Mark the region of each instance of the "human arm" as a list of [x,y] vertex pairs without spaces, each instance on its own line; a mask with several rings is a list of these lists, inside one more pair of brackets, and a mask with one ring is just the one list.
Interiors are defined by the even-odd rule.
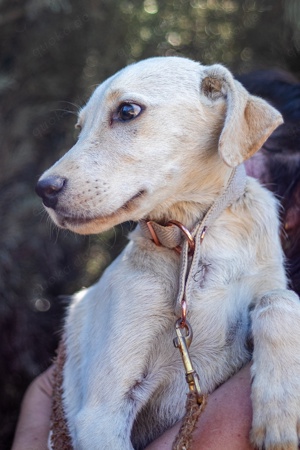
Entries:
[[[253,450],[249,442],[249,433],[251,425],[252,413],[250,394],[250,367],[249,364],[209,396],[207,405],[199,420],[193,435],[193,450],[240,450]],[[54,366],[51,366],[48,370],[35,379],[27,390],[23,401],[12,450],[46,450],[49,431],[51,409],[52,381]],[[180,422],[148,446],[145,450],[170,450],[180,427]]]

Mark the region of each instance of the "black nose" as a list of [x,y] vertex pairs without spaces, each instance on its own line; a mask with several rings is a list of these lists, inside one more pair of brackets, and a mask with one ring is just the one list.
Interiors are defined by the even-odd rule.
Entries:
[[66,185],[67,179],[59,176],[50,176],[46,178],[39,180],[36,186],[36,192],[42,199],[45,206],[50,208],[55,209],[58,201],[58,197]]

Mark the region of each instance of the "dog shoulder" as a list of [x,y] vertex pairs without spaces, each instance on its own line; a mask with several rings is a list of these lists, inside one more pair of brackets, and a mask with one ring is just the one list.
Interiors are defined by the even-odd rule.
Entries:
[[237,203],[231,207],[231,211],[235,216],[235,227],[239,229],[240,237],[240,241],[251,249],[252,270],[256,275],[259,280],[262,277],[268,278],[272,283],[278,284],[278,287],[285,287],[286,281],[284,266],[284,256],[281,244],[280,237],[279,203],[273,194],[265,188],[256,180],[248,176],[245,193]]
[[274,232],[278,234],[280,224],[279,221],[279,202],[271,192],[263,186],[255,179],[248,176],[247,179],[245,193],[244,195],[237,204],[237,206],[243,206],[245,212],[247,211],[252,217],[253,223],[257,224],[257,226],[262,226],[267,225],[269,230],[271,225],[271,234]]
[[263,240],[266,243],[271,240],[274,246],[281,248],[279,234],[280,230],[279,209],[279,203],[273,194],[261,185],[253,178],[247,176],[245,191],[238,201],[233,204],[229,209],[226,216],[222,219],[227,222],[227,226],[233,230],[238,241],[239,239],[246,240],[250,239],[253,248],[257,247],[257,245],[261,245]]

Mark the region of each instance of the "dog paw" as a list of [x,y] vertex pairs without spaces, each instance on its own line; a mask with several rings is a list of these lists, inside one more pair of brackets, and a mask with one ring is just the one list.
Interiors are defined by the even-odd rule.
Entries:
[[283,412],[281,415],[279,410],[276,415],[271,413],[263,418],[263,414],[257,414],[257,410],[254,414],[252,428],[250,435],[251,444],[256,448],[260,450],[296,450],[298,449],[300,433],[300,423],[298,418],[298,424],[295,415]]
[[297,434],[293,436],[287,436],[286,430],[270,430],[263,426],[256,428],[253,427],[250,434],[250,440],[253,447],[262,450],[298,450],[298,438]]

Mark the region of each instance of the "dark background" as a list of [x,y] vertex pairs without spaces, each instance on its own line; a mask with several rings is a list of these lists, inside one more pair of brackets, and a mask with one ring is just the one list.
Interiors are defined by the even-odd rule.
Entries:
[[21,398],[28,383],[51,363],[61,327],[62,315],[68,301],[65,296],[95,281],[103,269],[122,248],[128,226],[119,227],[100,236],[82,237],[57,230],[50,222],[33,190],[39,175],[72,145],[76,136],[74,129],[78,108],[83,105],[97,84],[127,64],[148,57],[158,55],[184,55],[208,64],[220,61],[238,74],[257,69],[278,67],[287,70],[300,77],[300,2],[296,0],[240,0],[144,0],[99,0],[23,0],[19,1],[3,0],[0,4],[0,143],[0,204],[1,208],[0,233],[0,450],[9,449]]

